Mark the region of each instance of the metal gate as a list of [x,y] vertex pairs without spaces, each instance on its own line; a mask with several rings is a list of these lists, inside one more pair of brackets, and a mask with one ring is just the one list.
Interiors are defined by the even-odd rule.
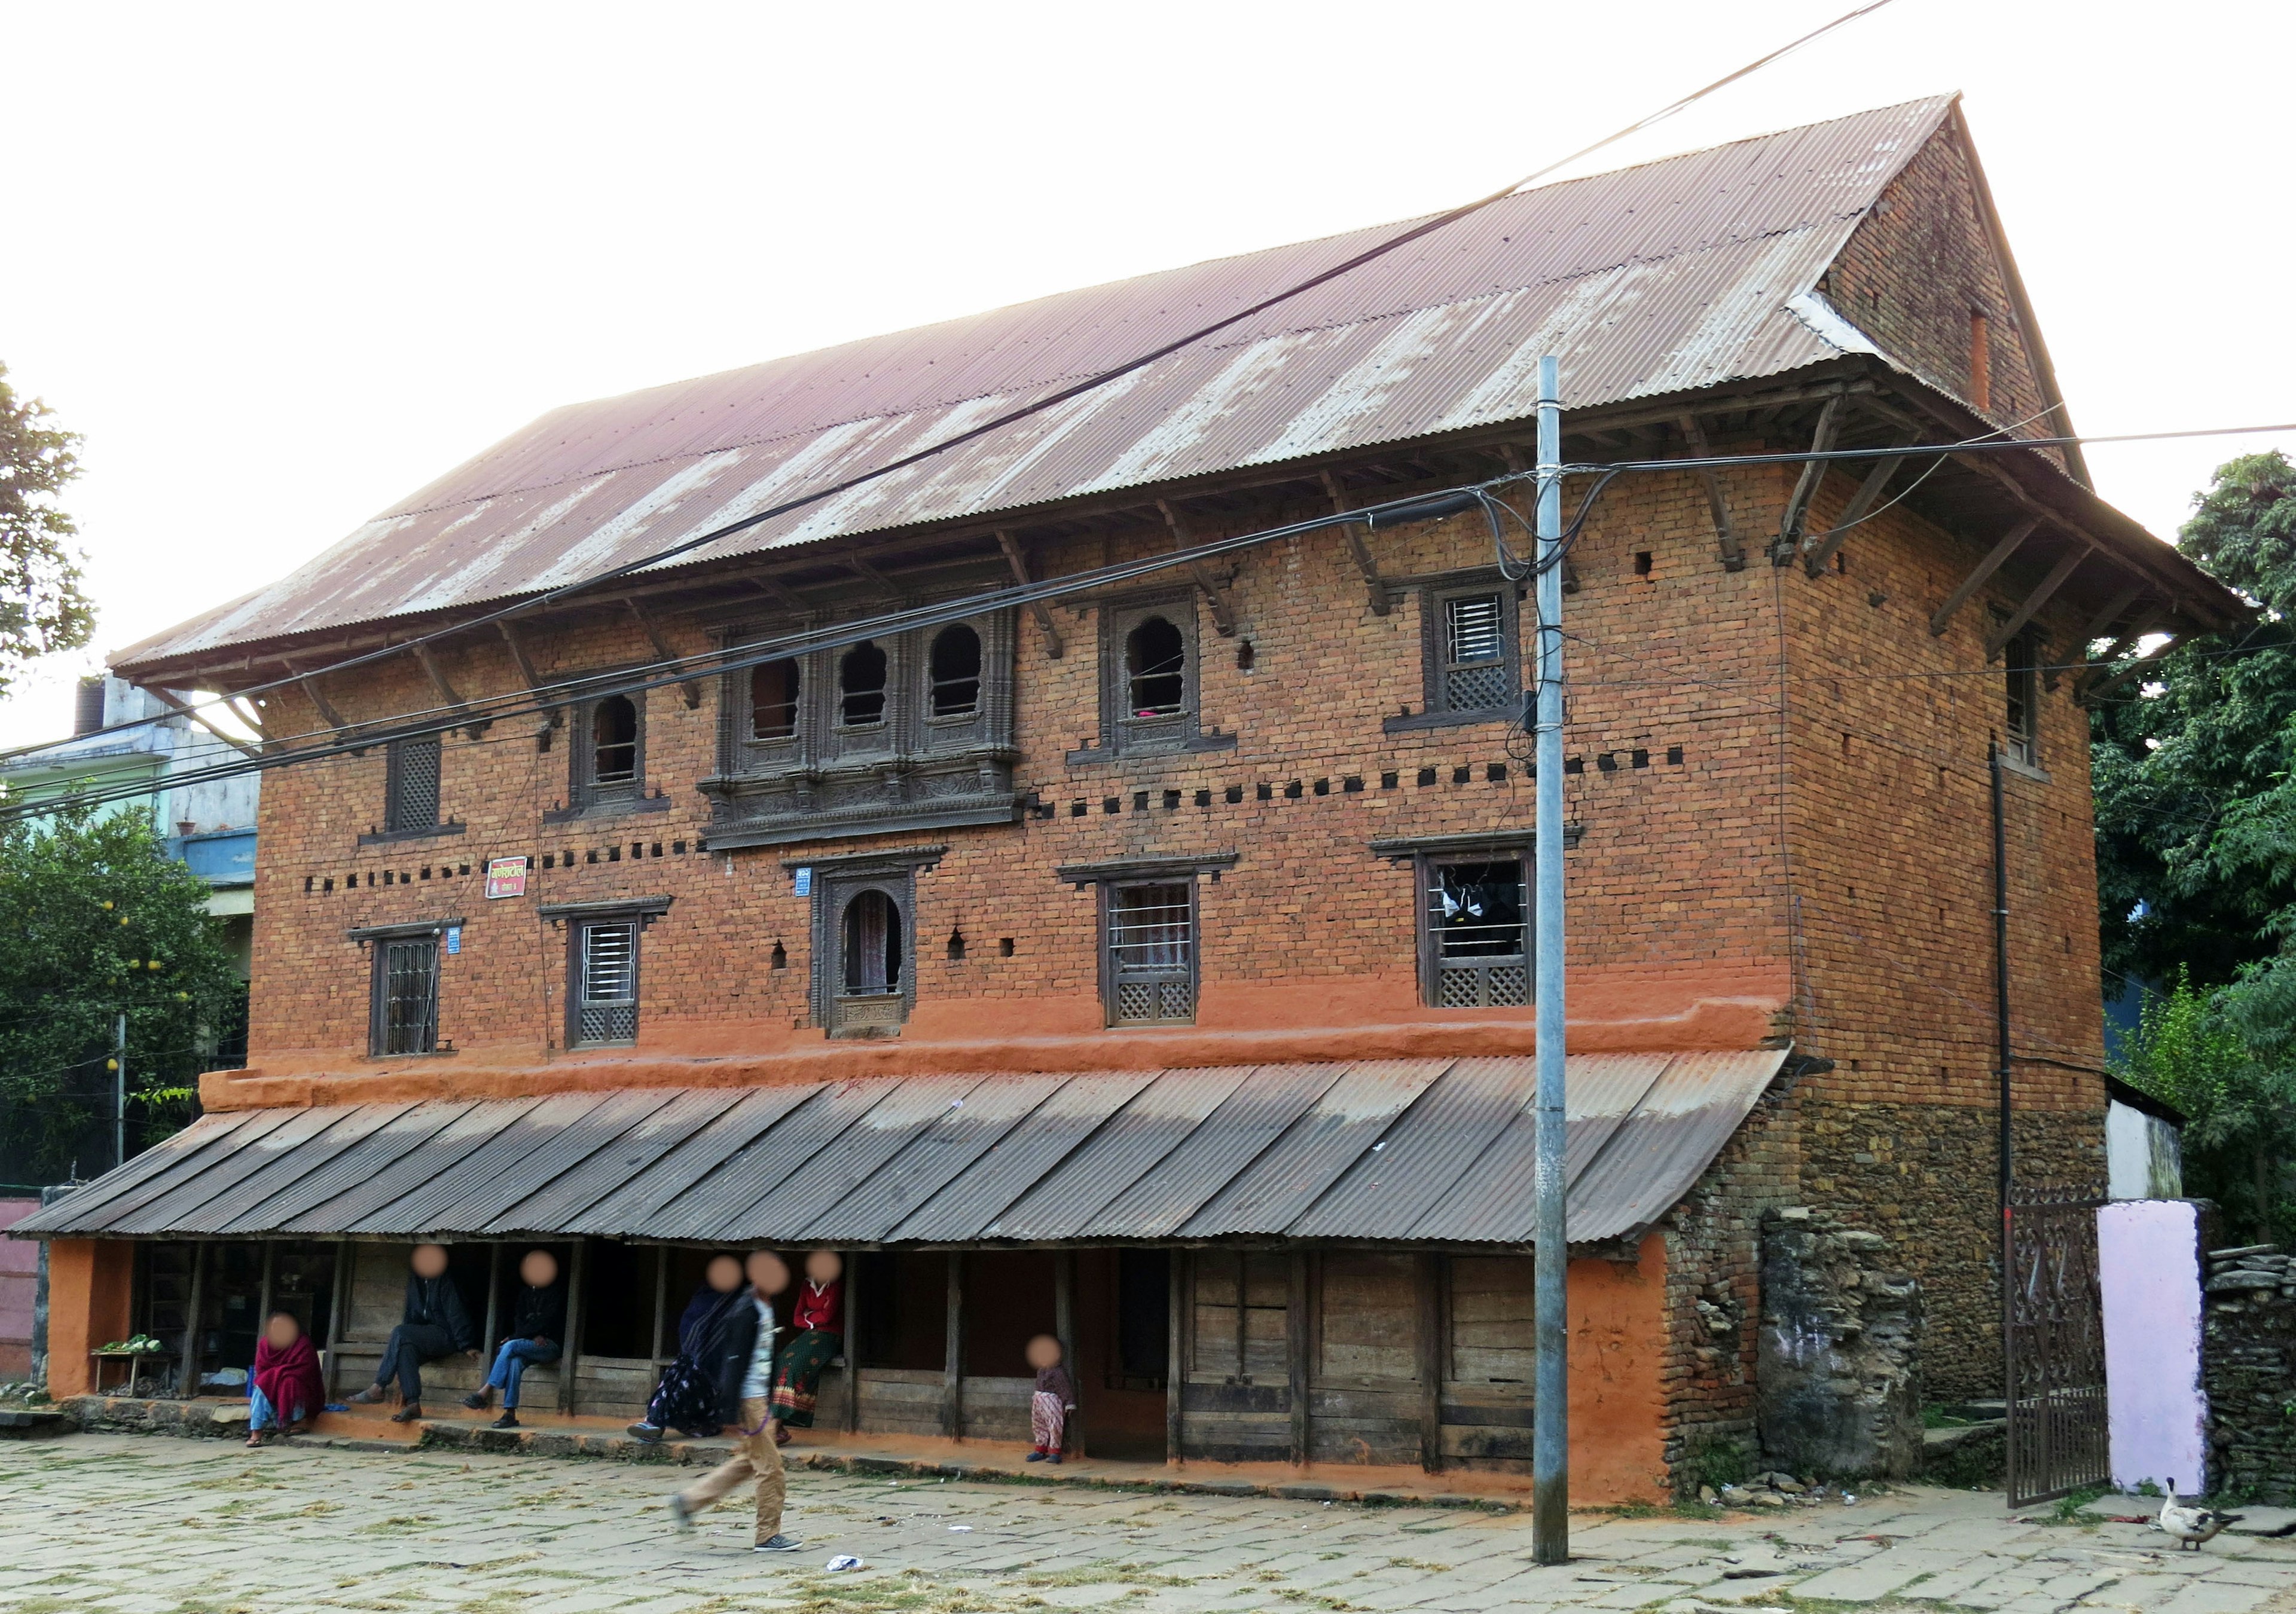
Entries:
[[2007,1215],[2008,1260],[2005,1271],[2004,1314],[2007,1395],[2007,1487],[2010,1507],[2022,1506],[2110,1481],[2105,1359],[2098,1277],[2096,1197],[2038,1188],[2013,1193]]

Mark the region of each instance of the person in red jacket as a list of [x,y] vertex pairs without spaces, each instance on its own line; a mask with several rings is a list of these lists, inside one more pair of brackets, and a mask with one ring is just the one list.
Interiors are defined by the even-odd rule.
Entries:
[[299,1432],[324,1405],[324,1383],[316,1350],[291,1313],[278,1311],[266,1319],[265,1336],[258,1343],[250,1384],[250,1447],[264,1446],[272,1431]]
[[820,1378],[824,1366],[840,1352],[842,1341],[842,1259],[835,1250],[816,1249],[806,1255],[803,1277],[791,1302],[791,1334],[777,1356],[771,1395],[775,1442],[787,1445],[789,1427],[809,1428],[813,1425]]

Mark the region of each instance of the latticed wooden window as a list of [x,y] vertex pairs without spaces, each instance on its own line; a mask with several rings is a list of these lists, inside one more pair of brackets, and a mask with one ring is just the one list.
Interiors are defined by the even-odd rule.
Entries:
[[1431,966],[1431,999],[1437,1007],[1521,1006],[1530,1002],[1529,949],[1526,925],[1527,904],[1522,861],[1510,859],[1497,862],[1428,862],[1426,868],[1425,917]]
[[1513,680],[1508,658],[1506,614],[1503,595],[1497,590],[1451,596],[1444,600],[1442,627],[1444,704],[1450,710],[1463,711],[1494,709],[1505,706],[1513,693]]
[[1193,1021],[1195,1005],[1195,922],[1193,884],[1185,881],[1117,885],[1107,891],[1105,922],[1110,1017],[1112,1023],[1168,1023]]
[[635,920],[590,922],[582,926],[578,934],[576,979],[577,1043],[583,1045],[633,1043],[636,1038],[638,1014],[637,990],[637,941],[640,926]]
[[2038,735],[2038,697],[2036,663],[2038,658],[2034,635],[2020,632],[2004,648],[2005,679],[2004,721],[2005,751],[2012,760],[2033,768],[2041,766]]
[[388,749],[385,829],[391,832],[434,828],[439,823],[441,740],[435,734],[391,741]]
[[376,982],[371,1034],[371,1051],[377,1055],[423,1054],[435,1051],[437,1032],[438,944],[434,936],[380,940],[376,945]]

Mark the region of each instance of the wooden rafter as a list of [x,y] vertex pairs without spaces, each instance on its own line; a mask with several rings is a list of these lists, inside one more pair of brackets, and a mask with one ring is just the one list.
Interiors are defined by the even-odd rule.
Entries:
[[2094,551],[2094,546],[2083,542],[2070,548],[1998,628],[1988,637],[1986,646],[1987,660],[1991,660],[2024,628]]
[[[1783,565],[1791,560],[1800,545],[1808,511],[1826,472],[1827,462],[1814,459],[1805,463],[1784,509],[1773,552],[1773,564]],[[1810,452],[1817,455],[1830,451],[1837,435],[1844,399],[1838,395],[1826,398],[1813,432]]]
[[283,659],[282,665],[285,667],[322,717],[334,732],[338,741],[351,737],[356,731],[326,697],[320,686],[316,674],[305,672],[292,661]]
[[[1233,636],[1237,631],[1236,619],[1227,594],[1203,561],[1192,560],[1186,567],[1199,589],[1206,595],[1218,633],[1223,636]],[[1155,504],[1164,517],[1177,549],[1187,548],[1191,542],[1184,518],[1177,506],[1168,501],[1158,500]]]
[[[1374,615],[1386,616],[1392,607],[1389,587],[1380,576],[1375,561],[1358,525],[1351,522],[1339,529],[1365,584],[1369,607]],[[1351,508],[1333,471],[1325,468],[1319,475],[1334,513],[1343,513]]]
[[[658,660],[665,664],[675,662],[677,659],[660,625],[634,597],[624,602],[650,643]],[[701,695],[699,679],[688,679],[676,685],[687,709],[698,709]]]
[[2139,580],[2130,583],[2113,595],[2106,605],[2093,617],[2083,631],[2078,645],[2079,651],[2085,657],[2087,646],[2111,628],[2136,601],[2145,589],[2144,582]]
[[[1876,460],[1833,527],[1824,535],[1812,535],[1804,540],[1804,564],[1808,576],[1818,577],[1849,535],[1849,531],[1865,518],[1894,473],[1906,463],[1906,455]],[[1903,447],[1915,440],[1915,433],[1902,432],[1893,446]]]
[[[1041,600],[1030,602],[1029,609],[1040,632],[1046,653],[1049,659],[1059,660],[1064,655],[1064,643],[1059,632],[1047,602]],[[997,529],[996,537],[1015,581],[1025,586],[1032,581],[1024,552],[1015,536],[1007,529]]]
[[261,756],[261,746],[250,744],[218,728],[195,708],[169,690],[154,685],[144,685],[160,701],[217,740],[250,757]]
[[[468,704],[449,682],[430,644],[417,640],[410,646],[438,695],[442,707],[464,718],[469,718]],[[489,725],[490,719],[471,719],[461,724],[471,738],[475,739]]]
[[[1745,560],[1742,541],[1734,528],[1719,475],[1714,469],[1705,468],[1697,472],[1706,494],[1716,535],[1718,556],[1726,570],[1734,572],[1743,569]],[[1695,414],[1685,412],[1677,422],[1693,458],[1712,458],[1709,441]]]
[[1941,636],[1962,607],[2021,545],[2040,525],[2038,518],[2029,518],[2012,528],[1960,583],[1931,618],[1928,627],[1931,636]]

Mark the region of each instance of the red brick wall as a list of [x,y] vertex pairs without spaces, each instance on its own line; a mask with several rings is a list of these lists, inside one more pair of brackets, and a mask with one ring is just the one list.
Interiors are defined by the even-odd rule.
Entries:
[[1821,285],[1836,307],[1890,354],[1928,381],[1965,400],[1971,399],[1972,312],[1987,316],[1990,417],[2004,422],[2025,421],[2044,406],[2036,367],[2023,341],[2005,272],[1986,228],[1967,150],[1949,125],[1926,142],[1854,232]]

